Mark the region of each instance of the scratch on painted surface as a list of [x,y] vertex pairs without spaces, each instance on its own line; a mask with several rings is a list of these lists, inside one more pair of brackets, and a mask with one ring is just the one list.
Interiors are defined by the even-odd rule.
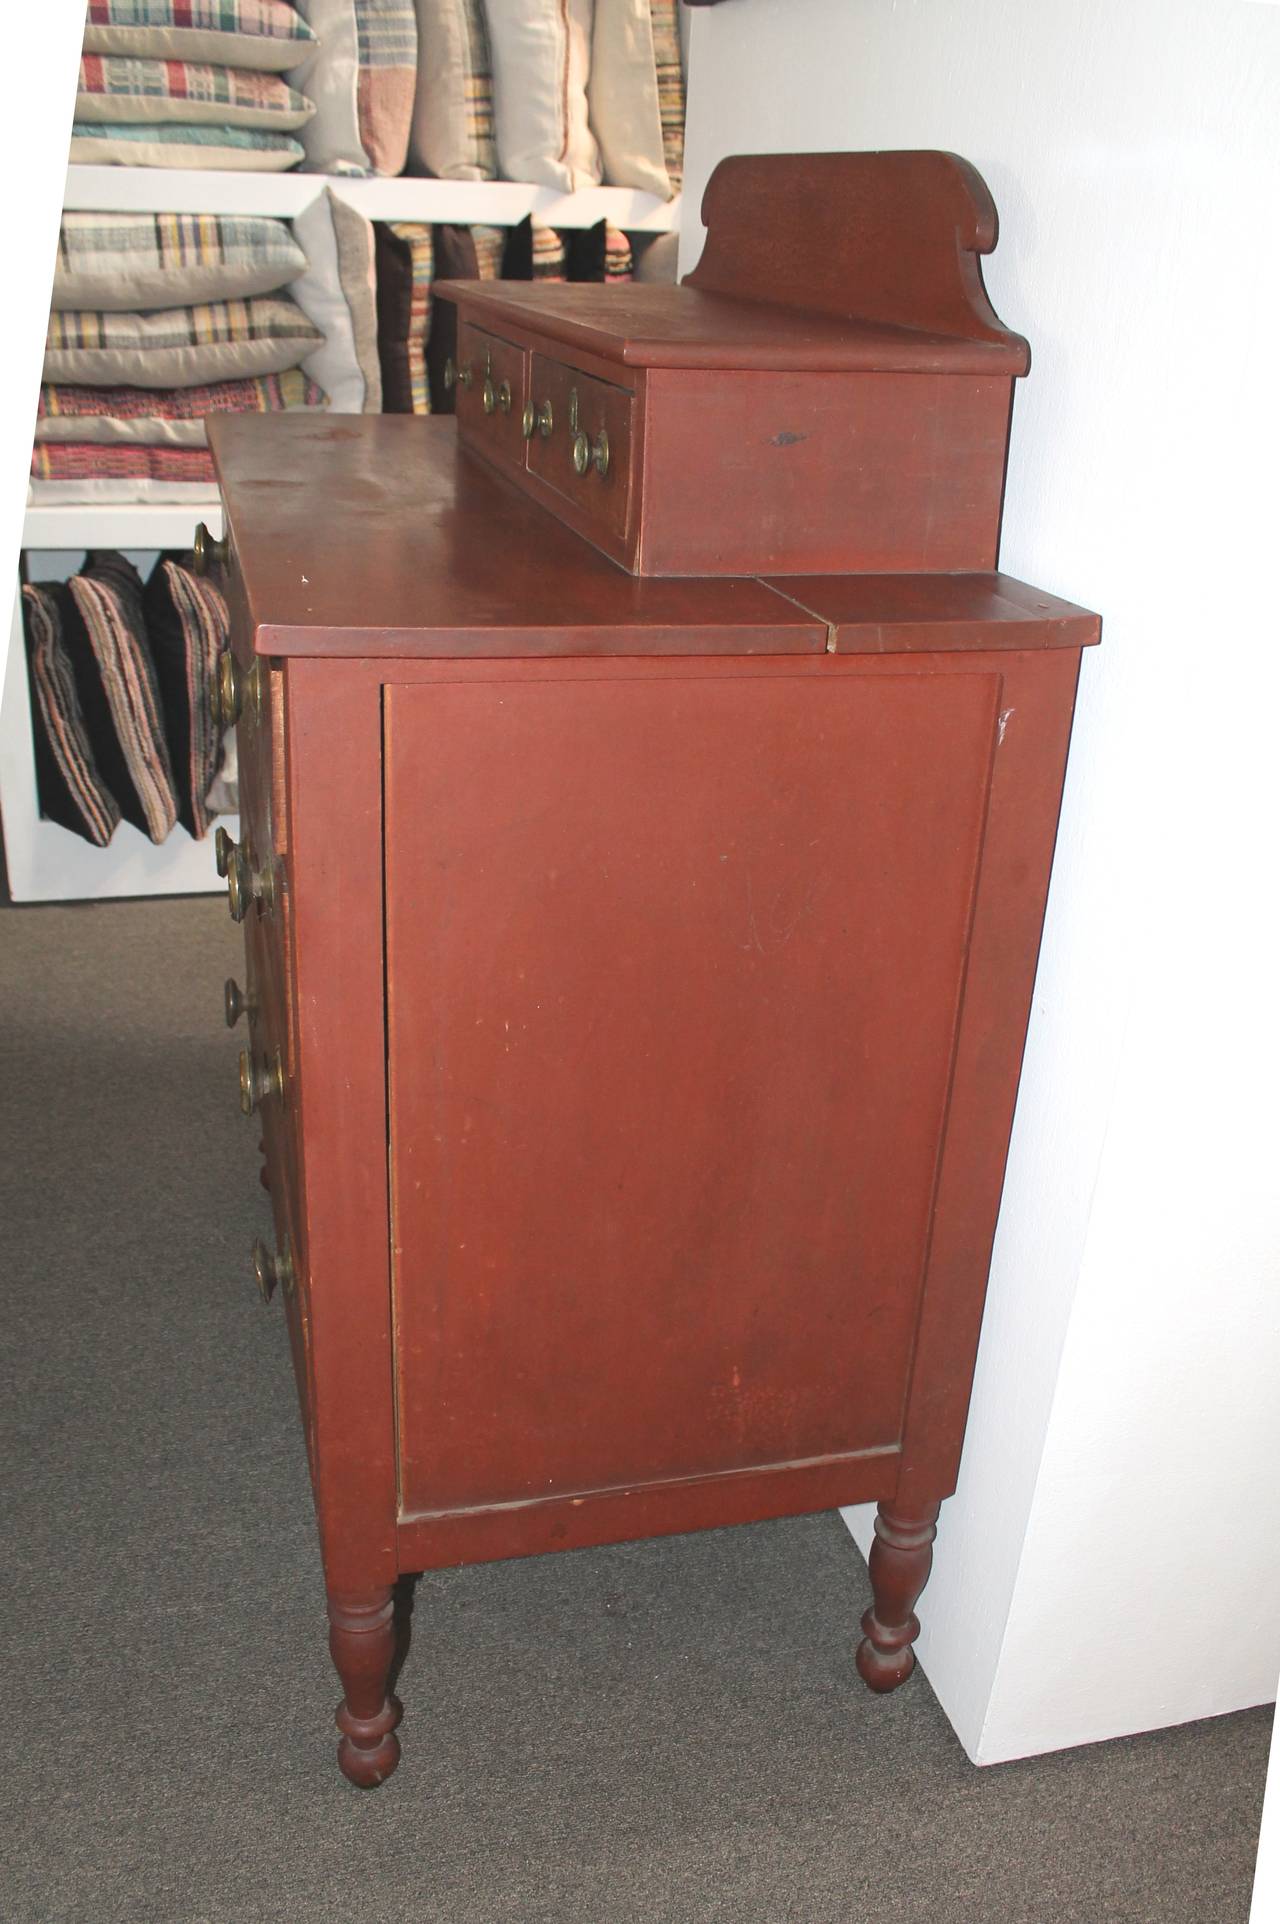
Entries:
[[1002,745],[1009,722],[1015,712],[1015,708],[1011,707],[1001,711],[998,717],[998,727],[997,746]]

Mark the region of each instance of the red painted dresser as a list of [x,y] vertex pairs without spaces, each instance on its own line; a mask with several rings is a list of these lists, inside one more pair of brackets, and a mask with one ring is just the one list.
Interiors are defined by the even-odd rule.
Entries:
[[284,1297],[317,1506],[346,1776],[372,1786],[396,1767],[393,1587],[405,1572],[876,1500],[880,1509],[858,1670],[882,1691],[907,1677],[939,1504],[955,1483],[1051,862],[1081,649],[1098,638],[1096,617],[994,571],[1011,386],[1027,354],[986,305],[977,260],[994,242],[994,210],[973,170],[946,155],[762,157],[725,163],[707,189],[708,248],[694,281],[676,290],[456,286],[459,419],[221,418],[211,424],[228,532],[201,552],[224,576],[233,620],[221,701],[238,726],[244,841],[219,853],[247,945],[244,988],[228,985],[228,1020],[248,1014],[240,1098],[261,1120],[277,1247],[255,1252],[261,1287]]

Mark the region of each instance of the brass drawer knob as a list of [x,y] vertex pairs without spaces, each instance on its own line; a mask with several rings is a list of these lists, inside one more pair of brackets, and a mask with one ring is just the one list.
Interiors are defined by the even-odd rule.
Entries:
[[531,402],[526,404],[522,417],[522,430],[525,440],[531,439],[536,431],[544,439],[550,438],[553,430],[553,418],[551,401],[547,400],[538,406]]
[[229,1029],[236,1025],[242,1014],[253,1013],[256,1009],[256,1001],[239,987],[234,978],[227,978],[224,985],[224,1010],[226,1025]]
[[236,848],[236,843],[224,826],[219,825],[215,831],[214,846],[216,871],[220,878],[227,879],[230,865]]
[[447,391],[453,391],[455,387],[470,388],[473,378],[473,371],[469,362],[458,367],[450,356],[446,361],[444,371],[444,385]]
[[260,716],[262,701],[262,665],[257,657],[246,671],[228,648],[219,655],[217,673],[211,696],[211,705],[215,722],[224,729],[232,726],[243,716],[255,720]]
[[211,535],[205,523],[199,522],[196,528],[193,541],[193,557],[195,573],[202,576],[209,574],[215,566],[225,566],[228,557],[229,541],[225,538],[218,540]]
[[283,1099],[285,1091],[285,1077],[283,1061],[280,1051],[276,1050],[271,1058],[255,1064],[248,1050],[241,1050],[239,1058],[239,1087],[241,1112],[251,1116],[262,1102],[272,1098]]
[[269,1303],[277,1287],[281,1287],[286,1297],[291,1294],[295,1285],[295,1273],[291,1247],[287,1239],[282,1248],[273,1255],[262,1238],[256,1238],[253,1245],[252,1262],[258,1289],[264,1303]]
[[487,416],[497,412],[510,413],[512,402],[510,383],[504,380],[495,386],[491,378],[486,377],[482,390],[482,405]]
[[270,861],[255,872],[247,850],[227,836],[226,873],[229,909],[233,922],[243,922],[252,903],[256,902],[262,913],[269,914],[275,906],[275,889],[274,866]]
[[572,446],[573,465],[578,475],[584,475],[592,465],[603,479],[608,473],[610,454],[607,432],[601,429],[593,444],[585,432],[580,430],[575,434]]

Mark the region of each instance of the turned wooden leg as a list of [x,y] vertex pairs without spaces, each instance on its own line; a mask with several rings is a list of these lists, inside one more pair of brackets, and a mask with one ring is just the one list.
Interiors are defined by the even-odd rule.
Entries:
[[391,1588],[385,1587],[358,1598],[329,1595],[330,1651],[345,1693],[335,1717],[342,1735],[337,1752],[340,1769],[351,1782],[363,1788],[374,1788],[392,1774],[400,1760],[400,1746],[394,1732],[402,1714],[400,1704],[387,1690],[397,1644]]
[[876,1692],[888,1692],[906,1680],[916,1665],[912,1645],[921,1628],[913,1608],[929,1579],[939,1504],[926,1505],[915,1511],[905,1511],[881,1502],[875,1523],[875,1540],[868,1560],[874,1602],[861,1619],[863,1639],[857,1647],[856,1664],[865,1683]]

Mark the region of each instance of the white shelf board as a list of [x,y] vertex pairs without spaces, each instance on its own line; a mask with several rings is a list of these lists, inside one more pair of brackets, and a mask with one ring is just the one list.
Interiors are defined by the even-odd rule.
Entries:
[[197,521],[204,521],[216,539],[222,535],[222,510],[215,496],[206,503],[150,504],[80,504],[30,505],[26,511],[22,539],[23,549],[68,550],[111,547],[139,550],[190,549]]
[[[134,827],[122,821],[106,848],[99,848],[38,814],[28,680],[20,603],[15,595],[12,631],[0,713],[0,804],[10,889],[14,903],[27,903],[218,892],[226,887],[216,873],[212,834],[196,842],[179,826],[159,845],[154,845]],[[238,834],[238,818],[225,817],[225,824],[232,835]]]
[[629,188],[591,187],[570,195],[526,183],[449,181],[411,177],[359,178],[293,173],[274,174],[190,169],[73,165],[68,169],[65,202],[68,210],[180,212],[296,216],[327,186],[372,220],[414,220],[463,224],[515,225],[529,214],[555,228],[586,228],[604,219],[627,232],[663,233],[679,227],[679,198],[668,202]]

